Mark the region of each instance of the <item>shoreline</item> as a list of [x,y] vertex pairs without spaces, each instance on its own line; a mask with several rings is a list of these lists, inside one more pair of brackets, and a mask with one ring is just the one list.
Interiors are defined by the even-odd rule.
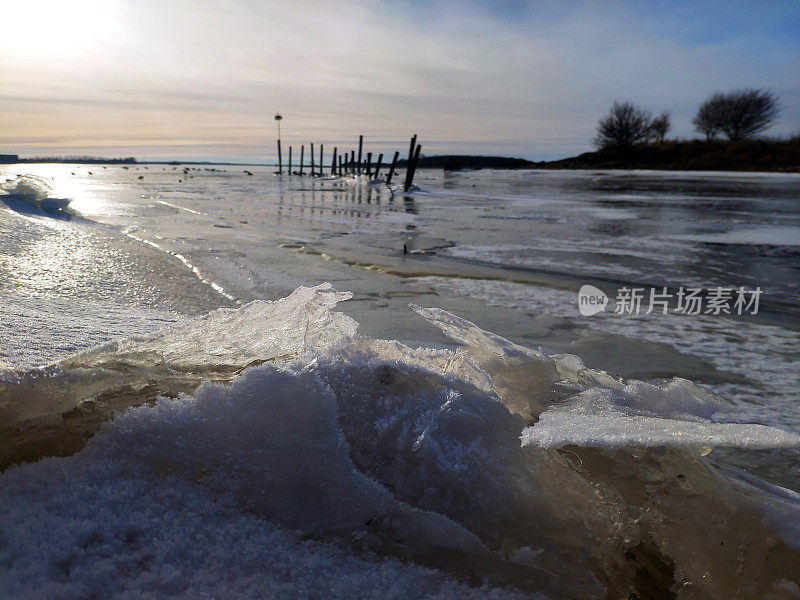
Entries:
[[661,170],[668,171],[702,171],[746,173],[753,172],[776,173],[800,173],[800,136],[779,141],[759,139],[732,141],[706,140],[672,141],[639,145],[625,149],[608,148],[554,161],[543,161],[535,163],[537,168],[566,170],[585,169]]
[[[416,167],[421,170],[442,170],[452,172],[489,169],[498,170],[531,170],[535,169],[554,170],[639,170],[746,173],[800,173],[800,135],[780,140],[760,139],[748,139],[733,141],[711,140],[676,140],[641,144],[628,148],[606,148],[560,159],[537,161],[516,157],[470,154],[454,154],[421,156]],[[150,165],[175,166],[194,165],[198,166],[277,167],[277,162],[184,161],[180,160],[140,160],[134,157],[117,158],[101,157],[74,158],[70,157],[35,157],[31,158],[17,158],[17,162],[2,162],[7,166],[18,164],[65,164],[145,166]],[[407,159],[397,161],[397,169],[407,168]]]

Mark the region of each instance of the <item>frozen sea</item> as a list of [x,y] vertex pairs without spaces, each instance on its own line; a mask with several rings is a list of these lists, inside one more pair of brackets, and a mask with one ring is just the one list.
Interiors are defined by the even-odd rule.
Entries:
[[[66,211],[50,213],[17,196],[0,193],[0,416],[8,421],[3,465],[68,454],[6,469],[0,519],[15,526],[0,535],[0,589],[9,597],[163,596],[198,597],[514,597],[539,593],[553,598],[648,592],[644,580],[689,593],[800,598],[800,584],[789,568],[798,539],[786,525],[798,504],[800,405],[800,175],[634,171],[420,171],[412,194],[360,181],[273,175],[273,167],[29,164],[0,167],[0,183],[25,174],[46,188],[49,197],[73,199]],[[699,538],[676,542],[680,511],[691,511],[714,538],[713,504],[722,501],[736,508],[724,518],[751,523],[757,502],[785,537],[770,569],[737,555],[716,565],[695,565],[697,552],[711,552]],[[681,289],[760,290],[758,312],[679,314],[673,296]],[[652,495],[662,479],[678,476],[685,504],[633,499],[637,485]],[[612,299],[606,310],[590,317],[579,313],[578,289],[592,284]],[[641,289],[645,299],[640,314],[616,314],[614,300],[622,289]],[[739,538],[714,543],[761,543],[771,535],[747,525]],[[326,282],[346,296],[318,290],[287,304],[267,304]],[[661,291],[673,297],[673,304],[646,314],[648,294]],[[643,576],[625,552],[669,567]],[[533,516],[552,522],[533,531],[507,526]],[[585,495],[602,494],[605,522]],[[697,472],[697,488],[687,485],[684,471]],[[374,373],[391,394],[370,386]],[[580,519],[558,512],[570,502]],[[573,533],[553,541],[568,520]],[[40,500],[56,489],[66,500]],[[357,326],[361,346],[347,346]],[[103,420],[139,405],[100,429]],[[185,541],[193,534],[203,558]],[[230,570],[229,581],[210,574]]]

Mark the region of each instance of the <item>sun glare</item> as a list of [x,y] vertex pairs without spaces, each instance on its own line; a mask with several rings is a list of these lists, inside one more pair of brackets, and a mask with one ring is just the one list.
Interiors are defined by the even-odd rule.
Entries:
[[112,40],[119,31],[117,15],[119,5],[113,0],[25,0],[4,2],[0,6],[0,19],[3,23],[3,32],[0,36],[0,48],[5,59],[73,58],[83,56],[95,50],[106,41]]

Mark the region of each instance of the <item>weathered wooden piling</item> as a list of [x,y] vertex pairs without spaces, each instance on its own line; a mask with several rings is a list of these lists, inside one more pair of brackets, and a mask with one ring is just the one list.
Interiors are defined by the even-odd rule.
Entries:
[[399,156],[399,151],[395,151],[393,159],[386,181],[387,185],[391,184],[392,179],[395,171],[396,166]]
[[406,173],[403,187],[403,191],[407,191],[410,187],[411,183],[412,166],[414,153],[416,145],[417,134],[415,134],[411,139],[410,144],[406,168]]
[[417,143],[412,159],[409,163],[407,167],[407,171],[406,176],[407,181],[404,186],[404,191],[409,191],[413,185],[413,180],[415,175],[421,149],[421,145]]
[[299,175],[302,176],[303,175],[304,161],[304,145],[301,145],[300,166],[299,171]]
[[[384,153],[377,153],[377,160],[373,163],[373,152],[364,152],[363,135],[359,135],[359,141],[357,150],[339,152],[338,147],[334,147],[331,158],[330,167],[330,175],[342,177],[351,174],[364,174],[371,180],[379,179],[383,165]],[[412,186],[418,164],[421,151],[421,145],[416,143],[418,137],[416,134],[410,139],[408,159],[403,187],[404,192],[410,190]],[[324,144],[319,144],[319,157],[316,156],[314,143],[310,143],[310,176],[315,177],[324,177],[326,168],[325,161]],[[288,173],[301,176],[305,175],[305,144],[300,147],[300,166],[297,172],[292,172],[293,152],[293,147],[289,145],[288,158]],[[396,150],[390,164],[387,161],[388,173],[385,178],[386,185],[390,185],[397,170],[400,152]],[[283,174],[283,158],[281,141],[279,137],[277,141],[278,151],[278,173]]]
[[419,163],[419,152],[422,148],[422,144],[417,144],[417,148],[414,152],[414,163],[411,167],[411,177],[408,178],[408,189],[404,191],[408,191],[414,183],[414,177],[417,173],[417,166]]

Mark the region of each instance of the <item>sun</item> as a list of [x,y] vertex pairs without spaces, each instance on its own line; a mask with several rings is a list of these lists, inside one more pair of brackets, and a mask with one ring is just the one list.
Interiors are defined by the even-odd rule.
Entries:
[[119,33],[118,2],[114,0],[1,0],[0,5],[0,19],[3,23],[3,32],[0,36],[0,52],[5,60],[49,58],[55,60],[62,58],[74,58],[89,54]]

